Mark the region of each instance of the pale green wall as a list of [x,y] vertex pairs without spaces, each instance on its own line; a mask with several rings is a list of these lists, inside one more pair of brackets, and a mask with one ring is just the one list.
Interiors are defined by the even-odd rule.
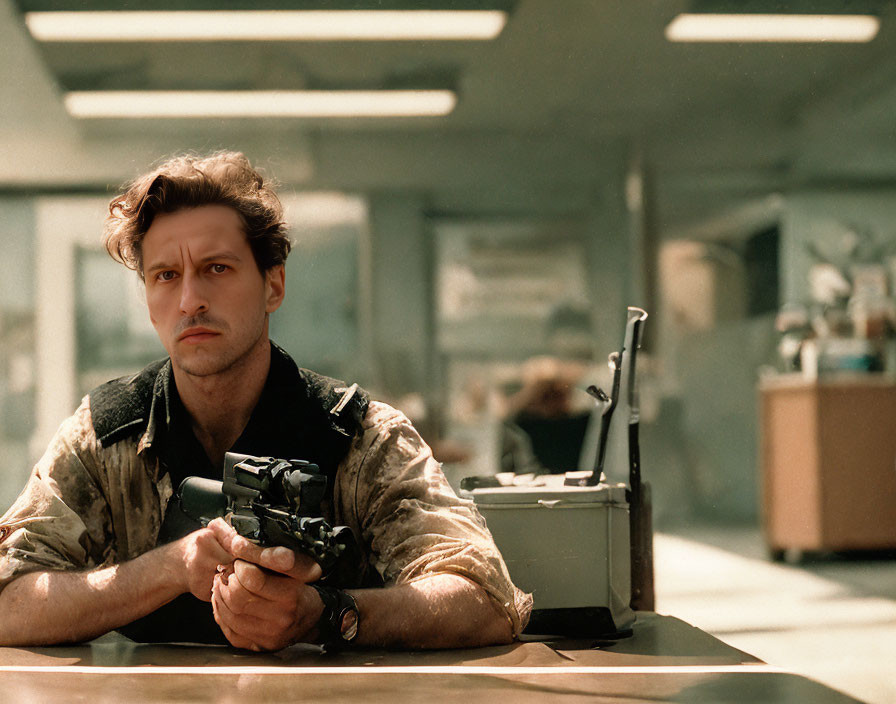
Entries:
[[18,496],[30,468],[28,457],[28,440],[35,423],[33,389],[21,391],[22,379],[10,379],[12,374],[23,374],[22,363],[33,373],[34,255],[35,216],[32,199],[21,197],[1,197],[0,202],[0,351],[0,455],[2,461],[0,475],[0,512]]
[[0,307],[6,310],[10,309],[27,311],[33,309],[34,293],[33,260],[34,252],[34,208],[30,198],[20,197],[0,197]]
[[300,232],[294,234],[297,242],[286,264],[286,297],[280,309],[271,316],[270,336],[294,357],[299,365],[325,374],[355,381],[360,369],[356,361],[360,353],[358,322],[359,291],[358,282],[358,230],[345,224],[318,230],[311,239]]
[[850,228],[857,227],[869,233],[875,241],[889,244],[892,252],[896,249],[896,190],[847,190],[839,189],[835,191],[808,191],[786,196],[781,232],[781,278],[782,302],[804,303],[808,296],[808,273],[813,260],[805,248],[808,242],[814,242],[827,251],[836,251],[839,242]]
[[432,387],[432,248],[424,212],[424,200],[415,194],[383,193],[370,197],[370,244],[373,354],[379,383],[392,394],[402,394],[411,391],[429,391]]

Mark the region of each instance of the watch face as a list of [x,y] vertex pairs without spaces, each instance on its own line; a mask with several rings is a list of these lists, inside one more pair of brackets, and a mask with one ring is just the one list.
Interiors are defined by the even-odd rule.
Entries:
[[340,632],[343,640],[350,642],[356,637],[358,630],[359,617],[357,611],[349,608],[344,611],[342,617],[340,625]]

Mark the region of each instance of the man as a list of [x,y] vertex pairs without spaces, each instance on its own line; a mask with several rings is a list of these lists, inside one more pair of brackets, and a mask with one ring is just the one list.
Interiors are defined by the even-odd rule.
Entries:
[[[138,272],[145,284],[147,311],[170,358],[93,390],[59,430],[16,503],[0,521],[0,643],[8,645],[83,641],[117,628],[139,640],[217,640],[251,650],[276,650],[297,642],[412,647],[457,647],[506,642],[521,633],[532,599],[514,587],[481,517],[471,503],[455,497],[426,445],[401,413],[329,378],[301,369],[268,338],[268,318],[284,300],[284,263],[290,248],[277,196],[241,154],[221,153],[205,158],[177,157],[137,180],[111,202],[104,243],[113,256]],[[225,452],[313,460],[328,475],[331,492],[323,511],[330,523],[350,526],[365,556],[358,566],[360,588],[344,590],[316,585],[322,570],[312,559],[283,548],[261,548],[240,537],[220,518],[204,528],[188,525],[171,496],[188,474],[219,478]]]

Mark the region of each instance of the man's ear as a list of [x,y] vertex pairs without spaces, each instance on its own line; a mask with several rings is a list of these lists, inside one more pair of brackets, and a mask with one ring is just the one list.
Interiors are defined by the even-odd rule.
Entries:
[[279,308],[285,296],[285,270],[283,264],[271,267],[265,273],[266,312],[271,313]]

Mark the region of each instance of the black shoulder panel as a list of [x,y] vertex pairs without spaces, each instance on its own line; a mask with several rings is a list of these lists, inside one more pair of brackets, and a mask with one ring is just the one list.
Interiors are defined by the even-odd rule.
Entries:
[[349,451],[352,441],[361,431],[361,425],[369,403],[369,395],[356,385],[347,386],[344,382],[324,376],[312,371],[299,368],[298,373],[299,388],[303,391],[304,400],[296,426],[298,438],[303,451],[303,457],[318,464],[325,473],[332,476],[338,465]]
[[135,375],[123,377],[110,381],[92,390],[89,394],[92,420],[95,432],[103,447],[107,447],[129,436],[143,431],[147,426],[156,378],[167,360],[160,360],[151,364]]
[[299,374],[306,388],[309,400],[313,402],[315,407],[319,407],[322,414],[321,418],[337,432],[351,438],[360,432],[362,422],[369,404],[369,394],[356,384],[347,385],[342,381],[328,377],[300,367]]

